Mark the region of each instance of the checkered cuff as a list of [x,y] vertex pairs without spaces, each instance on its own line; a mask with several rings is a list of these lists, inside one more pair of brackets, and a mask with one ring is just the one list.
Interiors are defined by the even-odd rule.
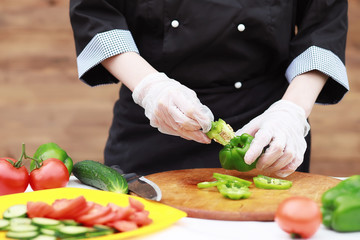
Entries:
[[84,74],[107,58],[126,52],[139,52],[131,34],[128,30],[115,29],[105,32],[96,34],[79,55],[77,58],[77,63],[79,80]]
[[349,86],[348,79],[345,66],[339,58],[332,52],[328,50],[315,46],[311,46],[301,54],[294,59],[286,71],[285,76],[290,83],[296,76],[309,71],[316,70],[320,71],[327,75],[338,83],[342,85],[346,90],[349,90]]

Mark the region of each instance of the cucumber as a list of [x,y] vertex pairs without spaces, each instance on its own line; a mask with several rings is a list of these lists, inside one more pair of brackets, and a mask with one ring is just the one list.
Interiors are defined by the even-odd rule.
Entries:
[[81,225],[79,223],[74,220],[70,219],[66,219],[68,220],[62,220],[61,222],[66,226],[76,226]]
[[90,186],[97,188],[101,190],[113,192],[118,193],[128,193],[128,185],[126,179],[119,173],[114,169],[103,164],[92,160],[86,160],[75,163],[73,167],[73,173],[75,177],[83,183]]
[[6,219],[18,218],[22,218],[27,216],[27,207],[26,205],[18,204],[19,205],[14,205],[5,210],[3,214],[3,218]]
[[[101,225],[96,225],[93,227],[80,226],[77,222],[73,220],[64,220],[60,221],[55,219],[36,217],[31,219],[29,218],[13,218],[8,220],[6,219],[0,219],[0,231],[7,231],[6,236],[13,239],[21,239],[44,240],[55,240],[58,238],[65,240],[73,240],[78,239],[93,238],[112,234],[116,231],[112,228],[107,226]],[[66,226],[64,223],[64,221],[72,225]],[[78,224],[77,227],[73,224]]]
[[82,235],[74,237],[69,237],[61,238],[61,240],[78,240],[88,238],[85,236]]
[[42,228],[47,229],[53,230],[57,230],[65,226],[65,225],[61,223],[62,224],[52,226],[50,225],[46,226],[42,226]]
[[85,237],[88,238],[93,238],[101,236],[110,235],[114,233],[114,231],[102,230],[101,231],[89,232],[85,234]]
[[27,232],[38,231],[38,227],[33,225],[11,225],[9,229],[9,231],[16,232]]
[[93,228],[97,231],[114,231],[114,229],[108,226],[96,224],[96,225],[93,226]]
[[10,221],[5,219],[0,219],[0,230],[5,230],[6,229],[7,230],[10,224]]
[[31,220],[30,218],[13,218],[11,219],[10,220],[10,225],[30,225],[32,221]]
[[88,227],[80,226],[65,226],[61,228],[60,227],[57,231],[56,229],[56,236],[60,238],[81,237],[80,236],[84,237],[86,233],[93,231],[93,229]]
[[38,236],[32,239],[33,240],[56,240],[56,237],[54,236],[42,235],[38,235]]
[[36,231],[26,232],[17,232],[9,231],[6,233],[6,237],[8,238],[19,239],[30,239],[34,238],[40,234]]
[[58,226],[63,223],[55,219],[46,218],[40,217],[34,217],[36,218],[32,218],[32,224],[36,225],[43,228],[53,228]]
[[41,234],[51,236],[55,236],[56,234],[56,230],[44,228],[41,228],[40,230]]

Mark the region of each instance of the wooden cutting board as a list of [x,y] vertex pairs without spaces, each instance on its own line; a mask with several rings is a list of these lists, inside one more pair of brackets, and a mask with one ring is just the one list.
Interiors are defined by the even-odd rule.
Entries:
[[253,177],[259,174],[263,174],[256,170],[244,173],[232,170],[227,170],[220,168],[206,168],[202,169],[196,169],[178,170],[158,173],[145,176],[150,180],[156,183],[162,191],[162,198],[161,203],[171,206],[184,211],[188,214],[188,217],[208,219],[225,220],[250,221],[270,221],[274,220],[274,216],[278,205],[281,201],[291,196],[299,195],[308,197],[316,201],[320,206],[322,193],[328,189],[338,184],[340,180],[330,177],[306,173],[296,172],[284,179],[293,181],[293,186],[287,190],[269,190],[259,189],[253,184],[249,187],[252,194],[250,198],[239,200],[232,200],[224,198],[218,191],[216,187],[201,189],[197,189],[197,183],[205,181],[212,181],[216,180],[212,176],[214,172],[231,175],[247,180],[252,181]]

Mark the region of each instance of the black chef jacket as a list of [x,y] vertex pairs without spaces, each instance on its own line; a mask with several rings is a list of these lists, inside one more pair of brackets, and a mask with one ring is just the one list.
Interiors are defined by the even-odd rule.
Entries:
[[[236,130],[264,111],[273,103],[282,97],[290,80],[285,75],[291,67],[290,79],[306,71],[319,70],[329,75],[329,79],[316,102],[329,104],[338,102],[348,90],[347,78],[344,74],[345,48],[347,28],[347,1],[305,0],[166,0],[70,0],[71,23],[73,28],[79,67],[82,61],[95,62],[79,74],[79,78],[91,86],[119,82],[100,63],[101,59],[96,61],[96,56],[104,53],[105,58],[119,53],[113,53],[108,48],[124,45],[126,50],[129,44],[121,38],[109,40],[99,34],[118,30],[129,33],[140,55],[159,71],[195,90],[201,102],[213,112],[215,119],[222,118]],[[105,165],[118,164],[127,172],[134,171],[143,174],[176,169],[211,167],[220,167],[218,153],[222,146],[216,143],[208,144],[201,144],[174,136],[165,135],[150,126],[142,108],[134,103],[129,88],[121,86],[119,98],[114,107],[114,116],[105,150]],[[302,165],[298,171],[309,171],[310,145],[310,133],[307,138],[308,148]],[[94,47],[94,41],[101,42],[100,47]],[[127,51],[135,51],[130,46]],[[317,49],[324,53],[319,55]]]

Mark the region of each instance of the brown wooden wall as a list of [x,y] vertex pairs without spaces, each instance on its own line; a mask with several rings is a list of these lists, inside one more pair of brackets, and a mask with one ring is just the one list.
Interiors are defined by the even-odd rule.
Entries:
[[[76,58],[71,29],[68,14],[68,1],[60,0],[1,0],[0,9],[0,156],[18,158],[21,152],[21,144],[25,142],[28,155],[32,155],[39,145],[46,142],[55,142],[68,151],[75,161],[90,159],[103,162],[103,150],[111,121],[113,104],[117,98],[119,85],[110,85],[92,88],[77,79]],[[360,79],[360,71],[360,0],[349,0],[349,21],[350,25],[348,38],[347,57],[346,61],[351,90],[339,104],[328,106],[316,106],[310,118],[312,126],[313,140],[311,172],[316,173],[337,176],[346,176],[360,173]]]

